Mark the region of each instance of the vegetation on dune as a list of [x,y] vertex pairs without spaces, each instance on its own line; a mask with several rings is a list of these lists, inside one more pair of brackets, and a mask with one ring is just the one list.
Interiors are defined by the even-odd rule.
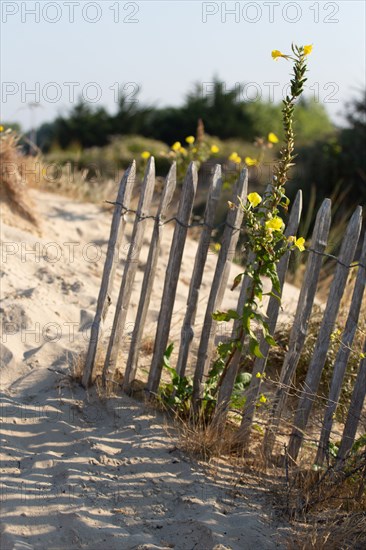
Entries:
[[0,128],[0,164],[1,168],[0,177],[0,201],[9,207],[10,211],[22,217],[36,227],[38,227],[38,221],[33,204],[28,195],[28,187],[31,177],[27,169],[29,158],[23,157],[20,150],[19,143],[19,135],[11,129],[5,129],[2,125]]
[[[192,92],[188,93],[182,107],[165,107],[145,106],[136,97],[132,103],[127,96],[121,94],[116,114],[111,114],[103,107],[98,107],[79,101],[66,116],[60,116],[54,122],[43,124],[37,131],[39,145],[45,153],[57,148],[65,149],[99,147],[106,146],[114,135],[138,135],[158,140],[170,145],[177,141],[183,142],[186,137],[194,132],[198,119],[202,119],[207,133],[222,140],[236,138],[246,142],[253,142],[256,137],[273,131],[283,138],[279,105],[269,101],[245,99],[242,92],[243,86],[237,87],[233,90],[226,90],[224,83],[214,78],[209,93],[202,90],[202,85],[196,84]],[[322,104],[310,99],[302,99],[297,108],[297,134],[299,143],[307,143],[316,137],[323,138],[334,133],[334,128]]]

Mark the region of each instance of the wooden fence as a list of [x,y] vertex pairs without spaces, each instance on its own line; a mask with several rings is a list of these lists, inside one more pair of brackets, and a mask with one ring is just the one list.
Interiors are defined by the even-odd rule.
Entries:
[[[300,394],[288,442],[288,453],[292,460],[296,461],[306,433],[322,374],[350,269],[358,269],[347,320],[333,368],[329,394],[324,406],[322,428],[318,441],[317,464],[322,464],[326,458],[332,434],[334,414],[337,407],[360,315],[366,279],[366,236],[357,265],[354,259],[360,236],[362,221],[362,208],[358,207],[349,221],[338,256],[335,260],[335,269],[314,350]],[[222,305],[243,220],[243,211],[239,208],[228,209],[210,292],[205,307],[204,323],[200,328],[195,325],[199,296],[212,234],[216,208],[220,200],[222,183],[221,169],[218,164],[214,170],[201,229],[201,233],[191,277],[187,307],[182,324],[178,359],[175,367],[178,374],[184,377],[189,358],[195,363],[193,374],[193,405],[197,407],[202,396],[204,382],[215,357],[215,339],[217,323],[212,316]],[[105,385],[114,377],[146,226],[152,219],[154,224],[127,361],[124,366],[123,390],[128,393],[137,374],[139,354],[157,266],[162,236],[170,203],[176,187],[176,168],[173,163],[165,182],[157,212],[151,216],[150,211],[155,182],[154,158],[150,158],[147,167],[134,220],[131,242],[125,264],[115,311],[113,325],[105,357],[102,378]],[[326,198],[318,212],[307,254],[306,269],[290,334],[288,346],[275,393],[269,400],[263,444],[265,455],[272,455],[277,434],[280,430],[288,397],[288,390],[293,381],[304,345],[311,316],[331,223],[331,201]],[[197,169],[191,162],[182,187],[177,215],[168,221],[176,223],[169,256],[146,391],[154,396],[158,391],[162,373],[164,355],[168,344],[173,310],[187,234],[190,223],[197,185]],[[82,383],[86,387],[95,382],[96,360],[103,352],[101,344],[104,320],[111,303],[116,271],[116,260],[123,238],[136,174],[136,166],[133,162],[122,178],[114,208],[107,252],[95,317],[92,327]],[[350,451],[356,436],[366,392],[366,343],[365,339],[364,356],[360,355],[358,372],[337,457],[343,461]],[[250,385],[246,392],[246,400],[238,436],[244,448],[248,446],[261,389],[270,346],[263,339],[259,345],[264,358],[256,358]],[[237,350],[219,391],[214,419],[225,420],[231,396],[243,354]],[[286,229],[286,236],[296,235],[301,215],[302,199],[300,191],[292,206]],[[240,174],[233,193],[232,203],[246,202],[248,174],[245,168]],[[280,307],[279,299],[272,296],[268,302],[267,315],[271,333],[275,333]],[[278,272],[282,290],[288,266],[290,251],[279,261]],[[245,302],[250,280],[243,278],[237,309],[239,315]],[[198,352],[193,358],[191,346],[194,335],[199,338]],[[232,334],[237,334],[235,325]]]

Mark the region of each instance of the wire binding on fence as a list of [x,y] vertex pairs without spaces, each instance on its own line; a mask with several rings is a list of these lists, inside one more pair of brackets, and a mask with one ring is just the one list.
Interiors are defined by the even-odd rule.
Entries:
[[[184,228],[208,227],[212,231],[219,229],[224,226],[228,227],[234,231],[245,233],[245,229],[241,227],[238,228],[233,226],[225,221],[214,226],[210,226],[204,222],[194,222],[190,224],[183,224],[175,215],[161,223],[161,217],[150,215],[147,216],[139,214],[137,210],[126,208],[123,204],[116,201],[110,201],[106,200],[105,202],[112,205],[118,205],[122,207],[122,215],[130,213],[134,214],[138,219],[140,221],[147,219],[158,221],[160,226],[166,225],[174,221]],[[336,256],[329,253],[320,252],[310,247],[305,248],[305,252],[313,252],[313,253],[335,261],[340,265],[349,269],[360,267],[366,269],[366,266],[360,262],[353,262],[349,265],[342,262]]]

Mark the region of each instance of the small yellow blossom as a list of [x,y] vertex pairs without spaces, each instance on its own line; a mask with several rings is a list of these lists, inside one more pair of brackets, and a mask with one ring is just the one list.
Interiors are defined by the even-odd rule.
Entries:
[[219,147],[216,145],[212,145],[211,148],[211,153],[215,154],[219,152]]
[[275,144],[279,142],[279,138],[272,132],[271,131],[268,135],[268,141],[273,144]]
[[189,144],[193,144],[195,140],[194,136],[189,136],[185,138],[185,141]]
[[303,49],[305,55],[309,55],[312,51],[313,47],[313,45],[309,44],[311,45],[305,45]]
[[215,243],[213,246],[214,250],[217,252],[219,252],[221,248],[221,244],[219,243]]
[[302,237],[299,238],[294,241],[295,248],[296,246],[300,251],[304,251],[305,249],[305,239]]
[[272,58],[276,60],[277,59],[280,57],[284,57],[284,55],[281,51],[277,50],[273,50],[271,56],[272,54]]
[[0,126],[0,132],[3,132],[4,130],[4,128],[1,124]]
[[180,151],[178,152],[185,156],[187,155],[187,151],[184,147],[180,147],[178,151]]
[[256,375],[256,378],[262,378],[262,375],[259,371]]
[[149,159],[151,155],[151,153],[147,151],[143,151],[141,154],[141,158],[145,160]]
[[240,164],[242,160],[240,156],[236,153],[238,152],[232,152],[228,159],[237,164]]
[[283,219],[279,217],[275,217],[265,222],[265,225],[267,229],[275,231],[281,231],[284,225]]
[[340,338],[341,334],[341,330],[339,329],[335,329],[331,334],[330,338],[332,342],[334,342],[338,340]]
[[178,150],[182,147],[180,141],[179,143],[178,141],[174,143],[171,148],[172,148],[173,151],[180,151]]
[[248,195],[248,200],[252,207],[255,207],[259,205],[257,204],[260,204],[262,200],[261,196],[258,193],[254,192],[253,192]]
[[259,397],[259,402],[262,403],[266,403],[267,401],[267,399],[264,394],[261,394],[260,399]]
[[195,153],[199,150],[195,147],[193,149],[192,147],[192,152]]
[[245,158],[245,162],[247,165],[248,166],[254,166],[258,165],[258,160],[252,158],[248,156],[246,157]]

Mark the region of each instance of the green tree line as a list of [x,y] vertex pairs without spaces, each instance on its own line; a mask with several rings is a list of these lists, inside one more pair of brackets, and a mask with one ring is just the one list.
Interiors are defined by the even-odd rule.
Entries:
[[[138,135],[163,141],[169,145],[178,140],[183,141],[186,136],[195,133],[198,119],[202,119],[207,133],[221,139],[236,138],[251,142],[257,137],[273,132],[281,136],[281,115],[279,105],[272,102],[256,101],[243,101],[242,86],[227,92],[223,83],[215,79],[210,93],[202,94],[202,87],[198,84],[186,96],[182,105],[178,107],[159,107],[143,105],[137,98],[133,101],[121,93],[116,113],[111,115],[104,107],[98,107],[79,101],[66,116],[60,116],[52,123],[43,124],[37,131],[38,144],[45,153],[56,147],[66,149],[77,146],[83,148],[107,145],[113,135]],[[315,101],[303,100],[298,107],[297,125],[296,130],[299,143],[305,143],[313,140],[315,136],[322,137],[334,133],[334,128],[323,106]]]

